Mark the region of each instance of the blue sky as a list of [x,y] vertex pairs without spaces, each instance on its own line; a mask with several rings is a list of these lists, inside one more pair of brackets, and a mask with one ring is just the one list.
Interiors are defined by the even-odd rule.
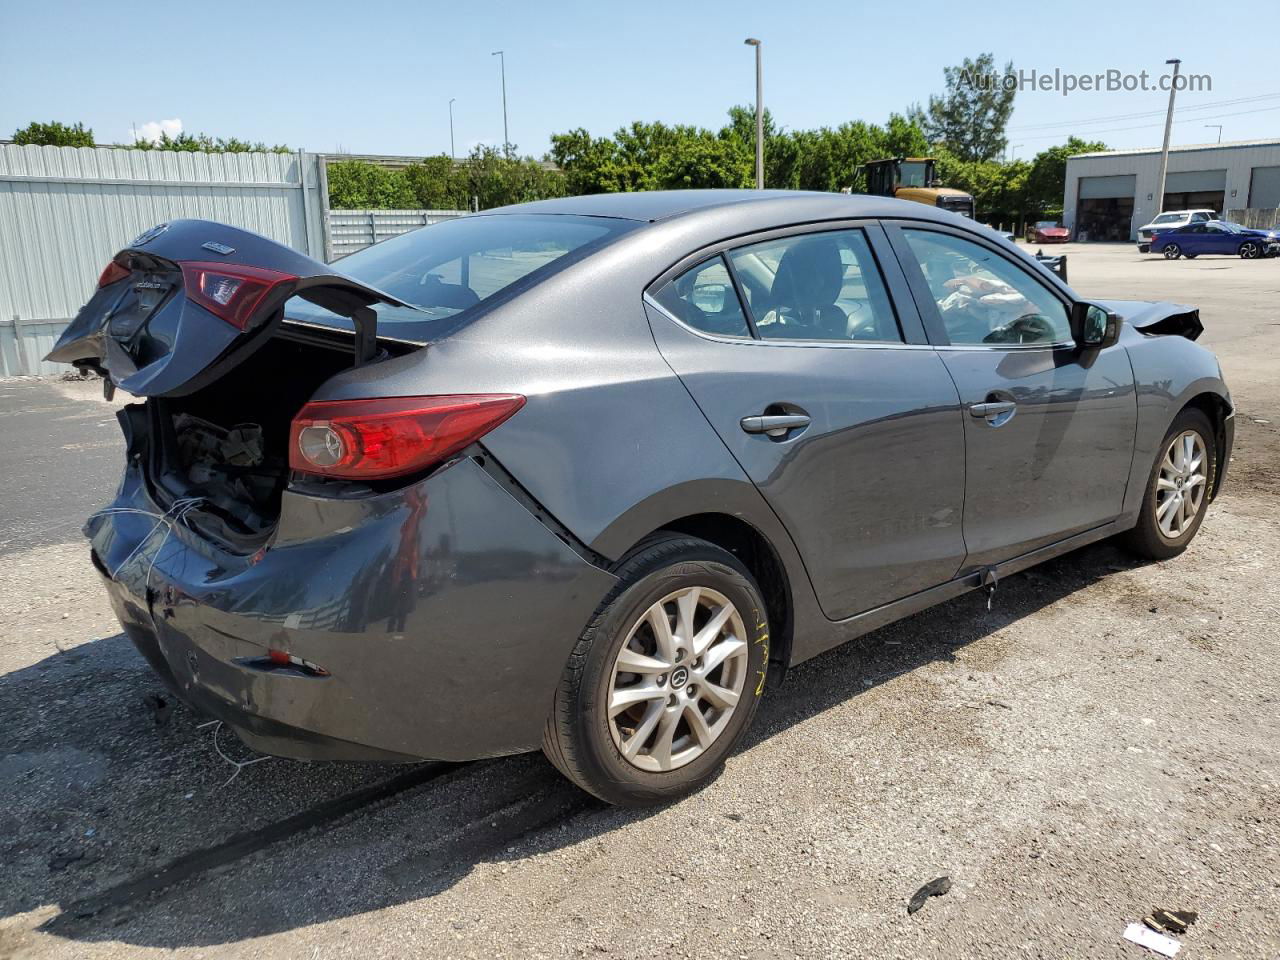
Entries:
[[[394,3],[378,1],[215,0],[141,6],[61,0],[0,0],[0,137],[34,119],[86,122],[101,142],[128,142],[133,126],[179,119],[184,130],[327,150],[396,154],[434,153],[449,150],[448,99],[455,96],[455,134],[459,154],[478,142],[502,143],[498,49],[505,50],[511,140],[524,152],[543,153],[552,133],[580,126],[603,135],[636,118],[719,127],[729,106],[752,100],[754,79],[749,34],[765,41],[765,102],[781,125],[797,129],[861,118],[875,123],[943,88],[942,67],[986,50],[1018,67],[1075,72],[1163,70],[1165,58],[1181,56],[1184,71],[1211,75],[1212,91],[1179,94],[1179,111],[1173,144],[1212,142],[1218,134],[1205,123],[1222,123],[1224,141],[1280,136],[1280,93],[1269,4],[1215,8],[1202,2],[1148,4],[1027,2],[981,5],[831,2],[686,2]],[[1167,93],[1151,92],[1019,92],[1009,132],[1018,156],[1027,156],[1074,133],[1097,137],[1118,148],[1159,144]]]

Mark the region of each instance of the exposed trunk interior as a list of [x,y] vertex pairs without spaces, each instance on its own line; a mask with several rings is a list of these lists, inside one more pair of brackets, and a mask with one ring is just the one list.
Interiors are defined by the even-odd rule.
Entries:
[[251,552],[271,534],[279,517],[282,494],[289,479],[288,448],[291,421],[324,381],[354,364],[351,334],[321,332],[285,324],[256,352],[208,386],[186,396],[150,399],[147,403],[152,444],[151,482],[158,501],[165,509],[180,510],[185,498],[199,498],[199,503],[184,514],[184,522],[232,550]]

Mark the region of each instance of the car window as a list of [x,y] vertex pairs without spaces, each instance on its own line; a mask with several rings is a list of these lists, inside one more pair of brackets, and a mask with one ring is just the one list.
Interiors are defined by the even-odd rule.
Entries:
[[[385,305],[374,306],[380,332],[395,334],[394,324],[402,323],[413,328],[413,335],[431,338],[446,334],[466,322],[468,310],[508,288],[537,281],[636,228],[635,222],[611,218],[558,215],[479,215],[438,223],[377,243],[340,260],[337,268],[340,272],[419,308],[415,310]],[[351,321],[295,297],[286,308],[289,318],[349,329]]]
[[1192,215],[1191,219],[1195,222],[1206,221],[1211,219],[1209,214],[1201,212]]
[[1177,222],[1185,219],[1184,215],[1178,214],[1161,214],[1153,220],[1153,224],[1161,224]]
[[690,269],[666,284],[654,297],[666,310],[691,327],[704,332],[725,336],[750,338],[751,334],[732,282],[722,257],[717,256]]
[[728,253],[742,283],[759,336],[763,339],[881,342],[902,343],[902,336],[883,281],[863,231],[854,229],[790,236],[742,247]]
[[1050,344],[1071,342],[1067,307],[1047,288],[995,252],[967,239],[931,231],[908,229],[902,231],[920,266],[952,344]]

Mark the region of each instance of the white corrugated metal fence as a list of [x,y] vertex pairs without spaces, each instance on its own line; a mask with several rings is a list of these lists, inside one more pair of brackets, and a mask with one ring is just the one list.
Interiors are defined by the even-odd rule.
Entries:
[[467,211],[449,210],[329,210],[327,217],[327,259],[334,261],[380,241],[412,231],[424,226],[466,215]]
[[316,155],[301,153],[201,153],[105,148],[40,147],[5,144],[0,145],[0,375],[51,373],[67,368],[41,362],[61,330],[87,299],[101,270],[113,255],[139,233],[160,222],[185,217],[211,219],[250,229],[317,257],[323,257],[324,198],[320,194]]

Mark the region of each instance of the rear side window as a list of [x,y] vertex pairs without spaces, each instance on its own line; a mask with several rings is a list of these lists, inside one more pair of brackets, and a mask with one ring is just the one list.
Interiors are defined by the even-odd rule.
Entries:
[[901,333],[879,270],[863,231],[855,229],[784,237],[736,249],[728,254],[745,291],[759,336],[767,340],[902,342]]
[[667,283],[655,296],[659,304],[670,313],[694,329],[721,336],[749,338],[751,334],[728,271],[722,258],[718,256],[701,263]]

